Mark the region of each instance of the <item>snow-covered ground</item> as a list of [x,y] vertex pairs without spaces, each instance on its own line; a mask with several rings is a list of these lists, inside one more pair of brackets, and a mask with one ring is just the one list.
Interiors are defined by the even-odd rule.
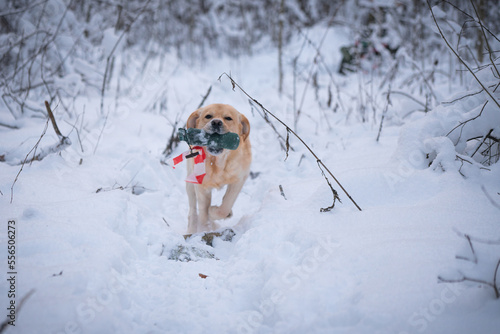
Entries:
[[[17,303],[31,290],[35,291],[17,313],[16,326],[7,328],[7,333],[443,333],[497,333],[500,326],[500,303],[489,285],[474,283],[439,283],[438,276],[454,277],[462,263],[454,257],[460,252],[467,254],[467,242],[458,232],[485,239],[500,239],[500,211],[494,204],[500,191],[500,167],[498,163],[487,170],[476,168],[463,177],[459,168],[428,168],[419,133],[423,119],[433,119],[433,114],[413,114],[402,127],[397,116],[405,115],[409,102],[394,101],[395,108],[377,143],[378,121],[362,122],[354,115],[319,111],[312,89],[307,95],[296,130],[335,175],[363,210],[359,212],[334,182],[342,201],[329,213],[320,213],[320,208],[330,206],[333,197],[314,159],[296,139],[290,138],[294,150],[286,160],[274,132],[238,89],[233,91],[228,78],[217,78],[227,71],[247,92],[287,123],[292,125],[292,75],[286,75],[286,90],[281,98],[277,92],[277,52],[266,51],[249,58],[210,60],[202,67],[188,65],[168,57],[161,73],[151,64],[141,78],[128,78],[131,89],[116,100],[110,92],[105,101],[105,118],[99,114],[100,94],[91,90],[75,104],[74,118],[68,119],[61,109],[55,109],[61,131],[71,139],[72,145],[62,152],[25,166],[14,185],[20,166],[0,163],[0,199],[2,269],[7,273],[7,220],[16,221]],[[250,119],[253,154],[252,173],[235,205],[233,218],[221,223],[237,232],[232,241],[215,240],[212,248],[196,236],[185,241],[183,235],[187,227],[187,197],[184,190],[185,167],[174,170],[159,162],[177,116],[181,126],[199,103],[210,85],[213,89],[206,103],[219,102],[232,104]],[[0,151],[14,161],[21,161],[39,138],[45,126],[45,119],[26,119],[21,130],[13,131],[0,128]],[[346,39],[332,34],[321,51],[332,56],[331,64],[339,64],[338,48]],[[336,78],[345,91],[355,93],[361,79],[357,74]],[[51,146],[58,140],[50,124],[38,148]],[[492,282],[495,263],[475,273]],[[6,313],[8,281],[1,280],[2,308]],[[441,166],[460,166],[453,155],[440,157]],[[499,255],[498,245],[478,245],[488,254]],[[179,249],[193,261],[174,261]],[[173,154],[186,150],[182,142]],[[284,137],[287,132],[277,124],[277,128]],[[351,103],[347,93],[343,103]],[[221,200],[222,190],[215,197]]]

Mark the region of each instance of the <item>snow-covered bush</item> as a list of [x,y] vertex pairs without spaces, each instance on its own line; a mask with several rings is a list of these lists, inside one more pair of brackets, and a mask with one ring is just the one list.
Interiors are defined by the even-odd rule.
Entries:
[[2,93],[1,108],[10,110],[11,116],[1,115],[0,123],[10,124],[13,128],[19,125],[15,122],[25,116],[46,117],[43,100],[52,100],[64,101],[61,107],[71,114],[71,99],[88,92],[91,87],[97,87],[97,82],[102,79],[96,67],[96,61],[102,58],[103,51],[99,46],[103,35],[100,29],[103,25],[99,22],[82,19],[72,8],[73,2],[67,3],[62,0],[51,0],[32,4],[28,1],[5,1],[2,10],[5,14],[1,23],[7,28],[0,36],[0,64],[1,68],[0,87]]
[[[282,43],[291,42],[293,36],[307,36],[309,29],[315,26],[346,26],[352,42],[361,38],[368,39],[379,54],[363,66],[368,69],[375,68],[388,76],[378,83],[385,87],[391,84],[394,77],[400,76],[402,89],[413,91],[418,90],[415,94],[425,96],[424,107],[426,111],[433,107],[438,99],[432,91],[433,76],[442,69],[435,67],[444,48],[430,28],[431,23],[425,3],[407,0],[383,2],[358,0],[335,2],[326,0],[238,1],[197,0],[164,2],[159,0],[115,2],[72,0],[53,0],[38,2],[4,0],[1,13],[0,54],[0,89],[2,93],[0,104],[12,114],[0,116],[0,124],[12,127],[19,126],[17,119],[26,116],[46,117],[42,100],[61,101],[61,108],[73,117],[75,96],[90,94],[105,94],[111,80],[124,75],[140,75],[140,69],[135,69],[137,73],[124,73],[124,64],[128,63],[127,52],[135,58],[142,57],[145,64],[153,57],[161,57],[170,50],[175,50],[178,57],[202,64],[206,56],[215,54],[244,55],[257,51],[264,46],[278,47]],[[325,64],[318,63],[318,68],[309,74],[296,71],[299,56],[295,54],[285,57],[285,65],[292,67],[298,80],[315,89],[320,108],[338,110],[343,103],[333,89],[336,85],[330,74],[335,71],[328,62],[334,57],[317,45]],[[481,35],[470,29],[457,32],[459,46],[469,54],[482,54],[471,41],[484,43]],[[459,11],[453,10],[453,6],[464,7],[469,1],[461,0],[446,5],[447,29],[460,29],[460,20],[467,17]],[[484,9],[496,5],[495,0],[482,0],[477,7],[484,23],[493,30],[499,26],[492,12]],[[386,101],[385,96],[374,97],[357,94],[352,98],[360,99],[360,109],[365,110],[366,100]],[[125,56],[122,65],[115,61],[115,56]],[[398,72],[409,65],[414,73]],[[367,118],[362,114],[361,119],[366,122]],[[119,41],[120,48],[114,48]]]
[[[457,172],[466,177],[477,177],[483,169],[490,173],[498,173],[498,163],[500,159],[500,79],[498,49],[500,41],[493,31],[498,31],[484,25],[475,7],[470,15],[461,10],[462,14],[477,24],[476,29],[482,33],[485,40],[482,61],[471,52],[471,48],[462,48],[468,45],[462,39],[462,30],[459,25],[450,20],[445,12],[438,7],[432,7],[432,16],[435,21],[436,34],[440,36],[454,58],[461,75],[465,91],[453,94],[418,120],[407,124],[402,129],[396,154],[397,159],[410,162],[415,169],[429,168],[441,172]],[[460,261],[457,266],[439,277],[440,282],[453,283],[465,282],[472,284],[491,287],[496,298],[500,298],[499,287],[499,278],[500,260],[498,252],[498,235],[493,235],[488,238],[478,238],[462,233],[458,234],[466,240],[466,246],[455,258]],[[488,200],[497,207],[496,199],[491,199],[483,185],[484,201]]]
[[[498,107],[488,101],[483,93],[476,94],[466,97],[462,94],[452,103],[440,105],[431,111],[424,117],[403,127],[398,150],[398,158],[405,160],[410,160],[410,156],[417,151],[421,153],[424,164],[414,167],[421,168],[430,167],[434,169],[446,171],[454,170],[466,175],[470,172],[498,162],[499,154],[498,138],[500,137],[500,111]],[[478,93],[477,88],[470,93]]]
[[454,94],[418,121],[408,124],[403,130],[401,135],[399,153],[403,159],[408,159],[408,155],[418,150],[425,158],[421,160],[428,162],[421,168],[429,167],[442,170],[457,170],[466,176],[468,171],[489,166],[498,162],[500,158],[500,89],[500,74],[498,70],[497,51],[500,42],[496,36],[476,18],[479,28],[489,32],[485,51],[487,55],[484,59],[484,63],[477,66],[469,65],[465,58],[461,55],[460,51],[453,48],[451,40],[447,35],[448,30],[441,29],[441,25],[448,22],[446,15],[439,7],[434,7],[433,16],[436,20],[437,33],[441,35],[457,59],[457,63],[461,63],[460,71],[465,71],[463,79],[466,83],[467,91]]
[[2,95],[0,106],[9,109],[11,117],[1,115],[0,124],[11,127],[19,126],[15,121],[22,117],[35,115],[44,117],[43,100],[60,101],[63,109],[70,114],[75,107],[71,104],[75,97],[90,93],[104,94],[108,83],[116,73],[124,76],[123,69],[116,66],[114,56],[135,48],[134,57],[158,57],[173,48],[179,56],[200,63],[210,49],[217,54],[228,54],[234,56],[251,53],[259,41],[265,39],[274,44],[280,37],[286,43],[301,27],[311,26],[331,16],[335,6],[326,0],[313,1],[289,0],[283,2],[280,16],[285,24],[279,38],[277,30],[279,5],[271,1],[260,2],[250,1],[162,1],[158,0],[113,2],[74,0],[51,0],[33,3],[25,0],[4,0],[1,7],[0,58],[0,88]]

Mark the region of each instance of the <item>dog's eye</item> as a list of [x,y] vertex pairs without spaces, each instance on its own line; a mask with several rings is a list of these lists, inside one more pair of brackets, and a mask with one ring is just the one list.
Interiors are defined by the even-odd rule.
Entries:
[[224,118],[226,119],[224,120],[231,121],[232,121],[232,118],[228,116]]
[[206,114],[205,119],[210,119],[214,116],[210,115],[207,115]]

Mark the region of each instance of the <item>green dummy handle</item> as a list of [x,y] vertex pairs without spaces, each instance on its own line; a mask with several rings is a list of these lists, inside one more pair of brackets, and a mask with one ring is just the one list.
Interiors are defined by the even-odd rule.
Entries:
[[223,149],[236,150],[239,145],[240,139],[238,134],[230,132],[223,134],[209,134],[202,129],[192,128],[185,129],[179,127],[178,132],[179,139],[182,141],[186,141],[189,145],[193,145],[206,146],[216,149]]

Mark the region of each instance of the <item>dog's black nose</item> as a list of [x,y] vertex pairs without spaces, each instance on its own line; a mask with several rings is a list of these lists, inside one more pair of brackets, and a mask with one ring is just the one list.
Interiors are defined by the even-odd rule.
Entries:
[[223,124],[222,121],[223,120],[215,119],[211,121],[211,124],[213,128],[221,128]]

